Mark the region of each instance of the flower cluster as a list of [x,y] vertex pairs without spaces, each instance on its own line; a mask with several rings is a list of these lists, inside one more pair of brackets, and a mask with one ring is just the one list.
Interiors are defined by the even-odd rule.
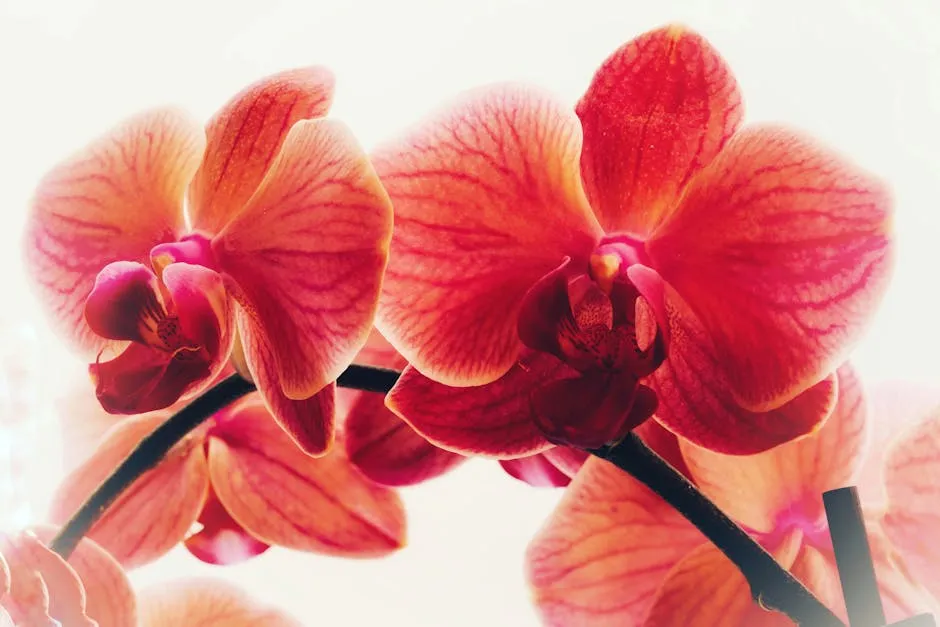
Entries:
[[[593,453],[616,446],[633,432],[674,466],[839,616],[847,614],[820,494],[852,482],[864,456],[869,421],[862,384],[846,360],[887,287],[894,250],[889,194],[880,181],[829,149],[786,127],[744,124],[743,99],[732,73],[708,42],[683,26],[668,26],[631,40],[605,60],[575,107],[528,86],[506,84],[477,89],[367,156],[344,125],[326,117],[333,94],[333,75],[319,67],[280,72],[242,90],[202,127],[174,108],[134,116],[55,168],[40,182],[30,209],[26,236],[27,270],[55,326],[87,359],[90,382],[74,392],[61,412],[67,430],[96,432],[73,446],[76,462],[56,493],[49,519],[67,527],[82,505],[144,439],[217,382],[241,375],[258,388],[186,431],[98,517],[68,562],[45,547],[52,534],[20,535],[4,544],[0,603],[15,624],[133,625],[217,624],[293,625],[292,619],[256,606],[224,585],[192,583],[135,597],[121,571],[156,560],[180,543],[203,562],[235,565],[273,546],[345,557],[382,557],[405,546],[405,511],[396,489],[441,476],[472,456],[492,457],[511,476],[535,486],[570,487],[527,553],[528,576],[541,617],[550,625],[767,625],[788,620],[755,604],[743,573],[657,493]],[[923,538],[940,511],[931,477],[940,461],[940,416],[921,423],[872,464],[884,464],[888,501],[866,513],[876,570],[891,620],[932,609],[940,595],[940,554]],[[353,362],[402,372],[389,394],[337,388],[337,379]],[[239,608],[223,617],[211,615],[218,606]]]

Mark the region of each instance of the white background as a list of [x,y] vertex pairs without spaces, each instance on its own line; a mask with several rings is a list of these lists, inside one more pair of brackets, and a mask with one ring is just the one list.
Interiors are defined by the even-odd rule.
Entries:
[[[575,103],[603,58],[633,36],[671,21],[682,22],[706,35],[731,64],[744,92],[748,119],[781,121],[808,130],[890,181],[895,191],[900,248],[895,281],[869,336],[854,358],[869,382],[899,379],[930,386],[940,381],[940,302],[936,297],[940,264],[940,42],[940,5],[933,0],[685,1],[488,0],[250,1],[0,0],[0,321],[19,325],[1,337],[6,361],[38,370],[41,406],[59,389],[66,358],[36,318],[21,274],[19,236],[28,196],[44,170],[125,116],[158,104],[178,104],[205,118],[238,89],[268,73],[295,66],[324,63],[337,73],[337,96],[331,115],[346,121],[368,149],[464,89],[493,81],[520,80],[539,84]],[[409,512],[409,547],[393,557],[377,561],[343,561],[274,549],[247,564],[223,569],[203,565],[182,550],[132,575],[141,585],[190,574],[220,575],[251,588],[258,597],[288,609],[307,625],[521,626],[537,624],[522,576],[522,555],[528,539],[551,509],[560,492],[530,489],[502,475],[493,462],[475,461],[451,475],[403,493]],[[46,416],[0,441],[0,454],[13,457],[32,451],[28,462],[30,498],[40,504],[56,474],[55,429]],[[44,348],[31,358],[17,348],[32,339]],[[890,411],[876,417],[888,426]]]

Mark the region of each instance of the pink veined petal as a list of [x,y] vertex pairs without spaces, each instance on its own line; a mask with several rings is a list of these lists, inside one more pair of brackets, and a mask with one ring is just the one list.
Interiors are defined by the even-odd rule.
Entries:
[[679,196],[692,177],[715,157],[740,124],[743,108],[736,81],[716,50],[698,34],[680,25],[671,25],[644,34],[621,47],[603,63],[576,109],[584,130],[584,149],[581,156],[581,166],[586,192],[601,223],[607,231],[625,231],[645,235],[673,211]]
[[837,397],[835,376],[831,375],[788,402],[768,412],[752,412],[742,407],[735,401],[723,372],[722,362],[710,337],[687,304],[670,287],[666,286],[667,314],[670,326],[669,355],[665,363],[645,381],[658,395],[657,419],[672,432],[710,450],[730,454],[751,454],[761,452],[811,432],[819,426],[831,412]]
[[772,533],[785,518],[796,516],[805,521],[825,521],[822,492],[849,485],[861,464],[867,441],[869,419],[867,406],[860,381],[851,366],[845,364],[838,372],[838,401],[830,416],[818,431],[802,438],[782,444],[765,452],[748,456],[732,456],[715,453],[680,440],[680,447],[696,483],[703,492],[733,519],[757,531]]
[[774,409],[822,379],[842,362],[870,318],[887,285],[892,260],[891,203],[887,190],[871,176],[804,138],[783,129],[756,126],[737,133],[719,156],[690,183],[677,210],[646,242],[653,267],[694,309],[714,343],[717,360],[737,402],[754,412]]
[[419,433],[437,446],[466,455],[482,455],[500,458],[511,458],[538,453],[552,446],[533,423],[530,395],[542,384],[570,371],[563,363],[547,354],[529,353],[524,360],[525,365],[516,364],[502,377],[494,382],[478,387],[451,388],[426,377],[409,365],[386,398],[386,405]]
[[[18,623],[27,626],[35,624],[39,627],[51,626],[58,623],[46,623],[46,618],[50,617],[66,625],[78,627],[96,627],[85,612],[86,604],[85,593],[78,575],[61,557],[49,549],[33,533],[21,532],[13,536],[0,534],[0,552],[9,564],[11,579],[9,598],[5,603]],[[40,618],[36,624],[31,620]],[[40,582],[37,587],[37,574]]]
[[607,462],[591,458],[567,489],[558,507],[527,549],[527,577],[539,613],[544,623],[551,626],[586,625],[637,625],[646,614],[664,577],[683,556],[704,541],[704,537],[661,499],[638,482]]
[[578,473],[585,462],[590,456],[586,451],[566,446],[556,446],[545,451],[541,454],[553,465],[570,478],[573,478]]
[[265,552],[271,546],[253,537],[240,526],[225,509],[211,488],[197,523],[202,524],[202,529],[186,538],[184,545],[196,558],[204,562],[219,565],[230,565],[240,563]]
[[552,463],[545,453],[538,453],[533,455],[507,460],[499,460],[499,464],[507,474],[534,487],[566,487],[571,481],[571,477]]
[[210,234],[218,233],[228,221],[240,212],[257,189],[278,154],[289,131],[300,120],[325,116],[333,100],[334,76],[327,68],[309,67],[284,71],[262,79],[244,89],[227,102],[209,122],[206,129],[207,139],[206,155],[189,188],[189,213],[194,228]]
[[210,436],[209,465],[213,486],[221,503],[236,522],[253,536],[267,543],[294,549],[326,554],[365,557],[381,556],[401,548],[405,541],[405,516],[403,506],[395,491],[371,482],[360,474],[339,449],[319,458],[312,458],[297,448],[273,421],[259,398],[251,397],[232,407]]
[[154,110],[136,116],[94,142],[73,157],[57,166],[40,182],[32,202],[26,230],[26,266],[31,279],[37,286],[46,309],[58,327],[80,349],[93,353],[105,345],[105,341],[93,333],[84,320],[84,305],[98,273],[110,262],[121,260],[146,262],[151,248],[157,244],[174,240],[183,227],[182,202],[185,188],[198,167],[205,144],[204,133],[195,122],[175,110]]
[[580,126],[574,113],[541,92],[521,86],[502,85],[470,92],[460,101],[400,139],[377,150],[372,159],[396,209],[391,253],[376,324],[386,338],[424,375],[450,385],[464,386],[491,383],[510,370],[522,347],[516,331],[517,316],[525,294],[533,284],[569,256],[585,263],[601,232],[583,193],[578,167],[581,144]]
[[[232,219],[211,244],[220,268],[236,283],[234,293],[251,325],[240,324],[240,332],[258,335],[244,344],[264,343],[272,353],[275,379],[284,396],[295,401],[310,398],[341,374],[367,340],[375,313],[392,230],[392,210],[389,200],[367,158],[345,126],[330,120],[300,121],[291,130],[260,187],[242,212]],[[257,376],[253,352],[246,350],[249,369]]]
[[[88,538],[83,538],[76,547],[68,561],[69,566],[74,569],[84,588],[86,613],[89,618],[97,622],[98,627],[137,627],[137,604],[136,597],[127,576],[119,563],[101,547]],[[31,529],[42,542],[48,545],[55,536],[57,529],[47,524]]]
[[882,521],[884,532],[897,549],[914,579],[930,591],[936,598],[940,598],[940,549],[936,542],[936,531],[940,522],[940,485],[937,481],[940,471],[940,409],[935,409],[926,419],[906,431],[892,444],[886,455],[884,476],[887,505]]
[[369,478],[384,485],[395,486],[413,485],[440,476],[464,462],[467,458],[462,455],[437,447],[416,432],[408,424],[385,407],[384,395],[376,393],[364,392],[359,394],[345,418],[342,441],[350,461]]
[[890,625],[919,614],[929,612],[936,616],[940,608],[940,602],[916,581],[912,581],[911,574],[905,569],[903,560],[884,532],[877,517],[868,513],[866,517],[866,527],[878,584],[887,620]]
[[303,627],[301,623],[276,608],[265,606],[250,598],[243,592],[225,581],[206,579],[186,579],[148,588],[140,593],[140,627],[248,627]]
[[[91,529],[88,536],[111,554],[127,569],[151,562],[167,552],[182,540],[199,515],[209,487],[206,458],[203,452],[201,436],[193,435],[174,447],[156,467],[146,472],[123,493]],[[126,419],[109,431],[97,452],[69,475],[56,491],[50,510],[50,519],[57,524],[63,524],[141,440],[166,419],[165,414]]]

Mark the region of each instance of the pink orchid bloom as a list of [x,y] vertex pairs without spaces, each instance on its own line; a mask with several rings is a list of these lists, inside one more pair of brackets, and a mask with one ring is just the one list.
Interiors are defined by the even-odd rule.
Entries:
[[[414,485],[445,474],[469,458],[464,455],[443,449],[430,442],[385,407],[383,396],[375,393],[343,389],[337,389],[338,416],[342,416],[342,439],[349,459],[369,478],[384,485],[395,486]],[[504,470],[511,476],[536,487],[566,487],[588,456],[586,452],[568,447],[554,447],[545,451],[516,459],[498,461]],[[407,366],[407,362],[375,329],[355,360],[357,363],[400,370]]]
[[44,545],[55,535],[55,529],[44,526],[10,535],[0,535],[0,627],[137,627],[137,606],[129,581],[117,562],[101,548],[87,538],[81,541],[67,562]]
[[678,25],[640,35],[605,60],[574,112],[537,90],[511,85],[478,90],[400,140],[373,153],[373,163],[394,204],[396,225],[376,325],[411,364],[387,401],[390,407],[430,441],[450,450],[508,458],[540,452],[555,442],[589,449],[616,440],[653,414],[668,429],[712,450],[741,454],[759,452],[814,430],[836,402],[833,371],[859,336],[886,286],[892,255],[890,200],[882,184],[835,154],[786,129],[767,126],[741,127],[742,105],[736,82],[718,53],[700,36]]
[[[219,412],[177,444],[159,464],[131,485],[88,533],[127,568],[143,565],[160,557],[182,541],[195,557],[213,564],[233,564],[260,554],[272,545],[322,554],[355,557],[381,556],[401,548],[405,542],[405,516],[402,503],[394,490],[372,483],[354,468],[341,448],[316,459],[302,452],[273,420],[259,395],[254,393]],[[122,417],[99,441],[96,451],[68,475],[55,494],[50,514],[53,520],[62,524],[147,434],[168,417],[166,411],[137,417]],[[76,402],[78,416],[87,416]]]
[[[309,454],[323,454],[333,440],[332,382],[348,365],[369,334],[387,256],[392,216],[389,200],[366,157],[343,124],[323,118],[333,97],[333,77],[321,67],[279,73],[253,84],[234,97],[203,128],[175,110],[155,110],[135,116],[52,170],[38,186],[26,234],[27,268],[50,314],[75,347],[99,356],[90,367],[100,403],[109,413],[141,414],[198,394],[225,366],[237,333],[253,378],[278,422]],[[118,352],[114,359],[101,361],[105,350]]]
[[[634,626],[712,625],[737,626],[793,624],[783,615],[765,611],[753,602],[748,584],[736,567],[690,523],[643,485],[604,460],[589,460],[527,552],[528,576],[539,612],[548,626]],[[852,484],[865,452],[869,419],[860,384],[849,365],[838,370],[839,400],[823,426],[811,435],[752,456],[727,456],[677,439],[685,470],[701,491],[754,536],[776,558],[838,615],[846,615],[822,500],[823,491]],[[878,515],[870,514],[866,523],[888,620],[899,620],[930,608],[931,598],[896,566],[895,551],[880,528]]]
[[252,599],[242,591],[223,581],[203,579],[180,580],[141,591],[139,598],[141,620],[140,627],[277,627],[302,627],[301,623],[278,609],[263,605]]

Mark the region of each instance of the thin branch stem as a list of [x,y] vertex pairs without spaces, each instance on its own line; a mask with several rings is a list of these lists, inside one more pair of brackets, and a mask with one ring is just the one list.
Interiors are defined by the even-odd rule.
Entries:
[[799,625],[815,627],[845,627],[842,622],[789,572],[783,568],[766,551],[679,472],[652,450],[637,436],[632,433],[616,445],[592,451],[594,455],[612,463],[641,482],[661,497],[695,526],[730,559],[748,580],[753,597],[763,606],[783,612]]

